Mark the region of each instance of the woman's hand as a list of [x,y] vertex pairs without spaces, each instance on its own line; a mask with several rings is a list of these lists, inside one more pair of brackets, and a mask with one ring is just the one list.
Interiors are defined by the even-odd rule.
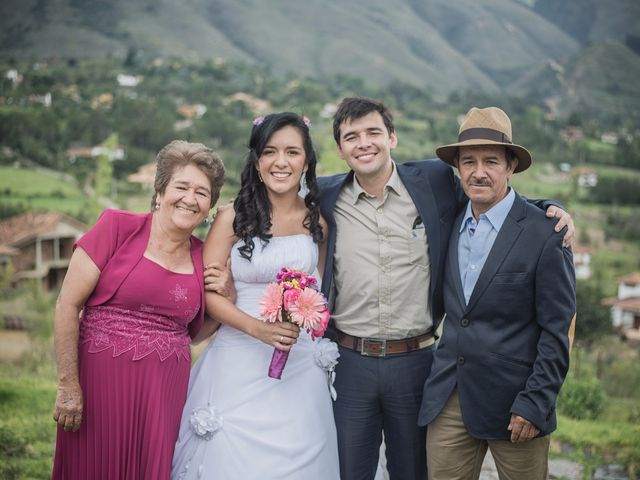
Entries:
[[264,322],[259,320],[256,322],[257,327],[252,335],[267,344],[272,346],[277,349],[283,351],[290,351],[292,346],[296,343],[298,338],[300,329],[298,325],[287,322]]
[[228,298],[233,302],[235,302],[236,296],[236,292],[230,268],[230,260],[229,258],[224,266],[218,262],[213,262],[205,266],[204,271],[204,286],[206,291],[211,291],[217,293],[222,296]]
[[77,431],[80,427],[83,410],[83,396],[81,388],[78,382],[71,382],[67,384],[59,383],[57,390],[55,407],[53,415],[53,419],[66,431]]

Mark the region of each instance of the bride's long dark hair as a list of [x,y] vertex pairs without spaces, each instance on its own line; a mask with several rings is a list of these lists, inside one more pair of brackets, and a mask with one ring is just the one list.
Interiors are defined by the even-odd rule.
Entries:
[[258,237],[264,245],[272,236],[269,232],[272,226],[271,219],[271,206],[265,185],[261,180],[258,172],[257,163],[266,145],[274,133],[284,127],[291,126],[297,129],[302,136],[307,168],[305,178],[308,191],[304,199],[308,212],[302,224],[309,230],[314,242],[320,242],[323,238],[318,201],[319,192],[315,173],[317,160],[306,119],[292,112],[273,113],[263,118],[255,119],[248,146],[249,150],[244,168],[241,175],[241,186],[238,194],[234,202],[235,216],[233,227],[235,235],[242,240],[242,245],[238,249],[241,256],[250,260],[255,246],[253,238]]

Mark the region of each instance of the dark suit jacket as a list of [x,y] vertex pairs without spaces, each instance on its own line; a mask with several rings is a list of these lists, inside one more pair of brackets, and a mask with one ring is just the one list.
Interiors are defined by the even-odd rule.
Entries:
[[465,302],[459,273],[458,254],[459,228],[464,214],[459,215],[452,230],[444,282],[444,299],[447,316],[442,337],[435,355],[431,373],[425,384],[419,422],[422,426],[429,423],[438,415],[457,383],[464,423],[471,436],[484,439],[507,439],[511,436],[507,429],[512,412],[528,419],[545,435],[556,429],[555,403],[569,366],[569,327],[576,310],[575,299],[575,277],[571,249],[562,247],[563,232],[556,233],[542,210],[532,206],[516,194],[516,199],[494,243],[467,306]]
[[[429,247],[428,251],[431,264],[431,273],[430,298],[434,325],[440,322],[444,312],[442,294],[442,282],[447,244],[452,226],[458,211],[467,201],[458,179],[454,174],[452,168],[438,159],[397,164],[397,170],[414,203],[425,226]],[[328,241],[327,258],[322,278],[322,292],[331,300],[334,296],[332,291],[333,281],[333,259],[336,241],[336,227],[334,209],[339,192],[345,183],[353,180],[353,171],[348,173],[319,178],[320,196],[320,209],[330,228]]]

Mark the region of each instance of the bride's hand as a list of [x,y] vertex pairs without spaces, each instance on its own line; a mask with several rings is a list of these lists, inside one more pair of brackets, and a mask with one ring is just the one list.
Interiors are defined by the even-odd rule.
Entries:
[[287,322],[274,322],[274,323],[259,321],[259,325],[255,336],[260,340],[267,344],[272,346],[277,349],[283,351],[289,351],[291,348],[297,341],[300,329],[298,325]]

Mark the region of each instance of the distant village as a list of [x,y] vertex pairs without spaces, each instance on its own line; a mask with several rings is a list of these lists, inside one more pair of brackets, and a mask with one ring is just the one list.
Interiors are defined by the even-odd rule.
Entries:
[[[87,230],[88,226],[62,213],[31,211],[0,221],[0,266],[10,273],[10,286],[17,287],[27,281],[37,281],[43,289],[53,291],[60,287],[70,260],[74,242]],[[617,297],[603,299],[603,304],[610,307],[612,327],[625,338],[640,343],[640,272],[630,272],[626,275],[618,278]],[[80,159],[95,159],[101,156],[107,156],[111,162],[126,159],[125,146],[87,145],[75,145],[66,149],[65,155],[70,164]],[[175,122],[173,127],[176,132],[187,130],[207,113],[207,106],[200,103],[182,103],[177,101],[176,111],[180,119]],[[585,167],[573,167],[568,163],[561,163],[558,167],[561,172],[572,176],[579,187],[590,188],[598,186],[598,176],[595,170]],[[591,246],[577,244],[573,248],[577,279],[585,280],[591,278]],[[225,103],[240,102],[256,114],[264,114],[273,108],[269,102],[243,92],[237,92],[225,98]],[[152,191],[155,174],[155,163],[148,163],[139,167],[137,171],[126,176],[129,183],[140,185],[143,191]],[[136,87],[145,80],[142,76],[119,73],[116,77],[117,87],[133,99],[136,95]],[[559,132],[561,138],[570,145],[586,137],[582,127],[568,125]],[[107,92],[96,95],[90,102],[91,109],[109,108],[115,99],[113,93]],[[28,103],[50,108],[55,100],[51,92],[31,96],[26,99]],[[608,131],[600,135],[600,142],[615,145],[628,133]],[[16,85],[23,81],[23,75],[16,69],[10,69],[3,74],[6,80]],[[24,322],[14,317],[1,319],[7,328],[24,328]],[[319,113],[322,118],[330,118],[336,106],[328,102]],[[73,96],[73,85],[68,93]],[[550,107],[549,114],[553,114],[554,109]]]

